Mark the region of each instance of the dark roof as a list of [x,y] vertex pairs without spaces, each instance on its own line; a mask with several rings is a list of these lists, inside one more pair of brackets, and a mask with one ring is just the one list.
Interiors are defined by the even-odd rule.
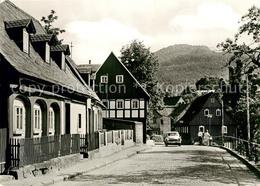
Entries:
[[85,73],[94,73],[100,68],[101,64],[84,64],[82,65],[77,65],[77,68],[79,72],[84,74]]
[[54,62],[48,65],[33,48],[34,47],[30,47],[30,55],[28,55],[22,51],[20,49],[13,40],[10,39],[5,29],[4,21],[16,20],[27,19],[32,19],[34,25],[36,29],[36,34],[46,34],[43,28],[38,21],[17,7],[12,3],[8,0],[1,3],[0,4],[0,55],[14,68],[19,72],[26,75],[42,80],[65,87],[70,89],[74,89],[74,91],[79,93],[85,95],[93,96],[94,94],[95,99],[99,100],[95,93],[87,86],[82,83],[78,77],[74,72],[73,65],[71,65],[71,60],[66,59],[66,70],[61,70],[58,65]]
[[178,118],[177,125],[180,120],[184,121],[182,122],[184,123],[189,123],[194,117],[195,116],[200,112],[204,105],[211,95],[213,95],[213,93],[209,93],[207,94],[206,94],[195,99],[188,108],[186,112],[185,112],[181,118]]
[[30,40],[31,38],[31,42],[43,42],[54,43],[54,41],[57,41],[57,37],[51,34],[33,34],[35,35],[31,35]]
[[67,55],[70,55],[70,52],[69,45],[57,45],[55,46],[51,46],[51,51],[54,52],[63,52]]
[[119,63],[123,68],[124,70],[125,68],[126,73],[127,73],[131,76],[137,87],[139,87],[149,99],[150,97],[150,96],[148,92],[146,90],[133,75],[121,61],[117,58],[113,52],[111,52],[107,59],[105,61],[97,71],[96,73],[98,73],[98,72],[102,67],[105,63],[109,63],[114,62]]
[[5,27],[6,29],[19,28],[27,28],[27,31],[31,32],[29,33],[34,33],[36,32],[35,29],[34,25],[32,21],[32,19],[21,19],[17,20],[7,21],[5,23]]
[[181,98],[181,96],[177,96],[173,97],[166,97],[163,99],[164,103],[164,105],[171,106],[175,106],[177,103]]

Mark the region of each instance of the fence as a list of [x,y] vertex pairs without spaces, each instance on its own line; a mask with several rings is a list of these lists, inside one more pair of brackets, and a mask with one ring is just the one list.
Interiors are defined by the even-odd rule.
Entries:
[[10,159],[11,167],[20,167],[26,165],[43,162],[54,158],[71,154],[79,153],[80,146],[79,139],[79,134],[64,134],[66,135],[46,136],[38,138],[11,139],[10,140],[10,155],[11,155]]
[[222,136],[215,136],[217,137],[213,137],[213,143],[217,144],[215,145],[223,146],[237,152],[238,153],[243,156],[245,156],[251,161],[255,161],[255,163],[257,163],[259,159],[260,151],[260,144],[255,143],[245,140],[237,138],[230,136],[226,136],[220,137]]
[[[86,134],[82,135],[78,134],[70,134],[50,136],[46,136],[38,138],[23,138],[19,139],[15,138],[10,139],[10,167],[19,167],[31,164],[38,163],[62,156],[79,153],[86,154],[90,151],[97,149],[108,144],[114,144],[112,143],[120,144],[121,140],[124,145],[125,141],[133,141],[133,130],[123,130],[119,131],[97,132],[91,134]],[[2,148],[2,143],[0,143],[0,148]],[[0,137],[2,138],[2,133]],[[5,156],[3,159],[5,160]]]
[[6,160],[6,156],[7,140],[7,130],[6,128],[4,129],[0,129],[0,174],[3,173],[5,166]]

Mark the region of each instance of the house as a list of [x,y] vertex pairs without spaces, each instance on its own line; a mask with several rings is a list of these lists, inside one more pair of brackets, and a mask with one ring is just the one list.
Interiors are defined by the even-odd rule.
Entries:
[[78,65],[77,68],[80,74],[88,86],[94,90],[95,90],[95,74],[96,72],[100,67],[102,65],[98,64],[91,64],[91,60],[89,60],[89,64]]
[[164,103],[164,104],[161,109],[155,110],[153,120],[150,125],[152,129],[152,133],[155,134],[164,134],[167,132],[171,131],[172,120],[173,120],[172,114],[176,109],[182,105],[186,104],[185,103],[184,99],[180,96],[175,96],[171,97],[166,97],[163,99]]
[[223,131],[224,135],[232,136],[236,136],[236,132],[237,127],[234,122],[231,116],[224,108],[222,110],[222,102],[220,98],[217,93],[212,92],[201,96],[197,97],[191,104],[180,110],[178,114],[175,118],[172,126],[172,130],[176,130],[179,131],[183,138],[184,143],[192,143],[197,140],[197,136],[199,129],[204,131],[208,130],[212,136],[221,136]]
[[37,20],[7,0],[0,3],[0,92],[0,129],[7,129],[7,139],[42,139],[45,137],[75,134],[90,134],[102,128],[102,102],[93,90],[87,86],[75,67],[75,64],[69,56],[70,52],[68,45],[54,45],[57,40],[55,36],[46,34],[44,29]]
[[[125,67],[123,63],[119,61],[115,55],[111,53],[102,65],[98,69],[95,74],[95,90],[98,95],[107,109],[103,111],[103,117],[108,118],[120,120],[125,120],[138,121],[143,123],[143,140],[145,143],[146,137],[146,133],[147,111],[149,98],[149,94],[147,92],[140,84],[127,68]],[[82,66],[78,68],[82,75],[83,69]],[[89,79],[85,79],[86,82]]]

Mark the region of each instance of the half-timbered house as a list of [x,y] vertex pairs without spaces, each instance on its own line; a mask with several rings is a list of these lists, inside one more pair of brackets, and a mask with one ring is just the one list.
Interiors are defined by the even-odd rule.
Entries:
[[[112,53],[111,53],[102,65],[96,70],[95,77],[95,85],[94,89],[104,104],[107,108],[106,110],[103,110],[103,117],[106,118],[125,120],[139,121],[143,123],[143,137],[144,143],[146,138],[146,129],[147,111],[149,98],[149,94],[147,92],[137,80],[118,58]],[[93,72],[90,70],[86,71],[86,69],[94,69],[89,65],[81,66],[77,67],[83,76],[87,78],[87,74],[91,74]]]

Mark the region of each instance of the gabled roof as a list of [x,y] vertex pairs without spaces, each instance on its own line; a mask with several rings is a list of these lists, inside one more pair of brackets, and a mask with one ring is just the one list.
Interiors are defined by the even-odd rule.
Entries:
[[175,106],[182,97],[180,96],[176,96],[172,97],[165,97],[163,100],[165,105],[170,106]]
[[70,50],[69,45],[54,45],[56,46],[51,46],[51,51],[54,52],[64,52],[64,54],[69,55],[70,55]]
[[[25,19],[31,19],[35,27],[37,34],[46,34],[44,29],[37,20],[20,9],[8,0],[1,3],[0,4],[0,57],[2,57],[17,71],[22,74],[55,84],[71,89],[78,93],[88,96],[94,96],[96,100],[98,98],[95,93],[88,87],[82,83],[78,76],[71,67],[69,58],[66,58],[66,66],[68,67],[65,71],[60,69],[58,65],[54,63],[47,64],[41,57],[34,49],[33,47],[30,47],[30,55],[27,54],[20,50],[20,49],[13,40],[10,39],[5,29],[4,21],[9,21]],[[1,63],[4,61],[0,61]]]
[[136,84],[137,87],[141,88],[141,89],[145,94],[147,97],[151,97],[150,96],[149,94],[144,88],[133,75],[125,66],[114,54],[112,51],[106,60],[99,68],[96,72],[97,74],[98,72],[106,61],[110,61],[109,59],[113,59],[111,61],[115,61],[119,63],[132,78]]
[[32,21],[32,19],[21,19],[19,20],[6,21],[5,23],[5,27],[6,29],[19,28],[26,28],[29,33],[35,33],[36,31],[34,25]]
[[182,118],[178,117],[177,124],[181,119],[183,122],[184,123],[189,123],[201,110],[205,104],[207,100],[211,97],[212,94],[213,96],[213,93],[209,93],[207,94],[206,94],[195,99],[188,108],[187,110],[185,109],[186,112],[184,113],[182,113]]
[[31,35],[30,40],[31,38],[31,42],[42,42],[55,43],[53,42],[57,41],[57,37],[51,34],[33,34],[35,35]]
[[77,68],[80,73],[93,73],[98,72],[96,71],[100,68],[101,64],[84,64],[82,65],[77,65]]

